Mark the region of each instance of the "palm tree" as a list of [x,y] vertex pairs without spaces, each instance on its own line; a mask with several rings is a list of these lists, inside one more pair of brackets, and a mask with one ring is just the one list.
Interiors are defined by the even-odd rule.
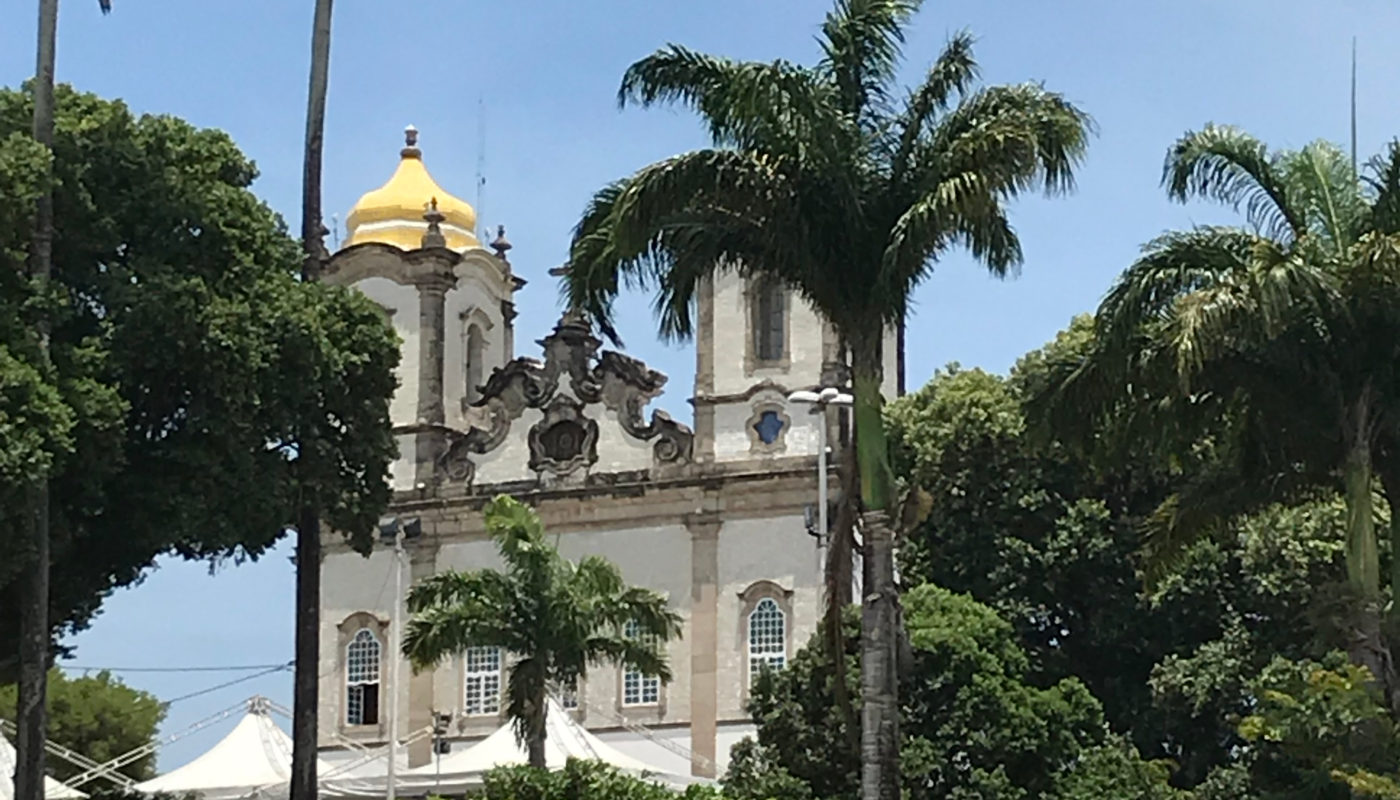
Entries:
[[698,112],[708,127],[714,146],[662,160],[598,191],[576,229],[566,281],[572,302],[590,314],[606,336],[617,340],[611,321],[612,304],[622,285],[654,290],[663,337],[686,337],[692,333],[691,307],[702,281],[722,271],[780,280],[830,321],[849,355],[854,385],[859,488],[868,579],[862,617],[862,796],[869,800],[897,798],[896,590],[893,579],[893,538],[887,514],[893,500],[881,411],[883,333],[903,325],[910,296],[948,249],[961,244],[999,277],[1019,267],[1023,253],[1004,206],[1008,200],[1037,187],[1053,195],[1070,189],[1092,125],[1087,116],[1060,96],[1033,84],[974,89],[978,72],[969,35],[955,35],[916,88],[906,93],[895,83],[906,29],[921,0],[838,0],[820,30],[821,60],[813,66],[735,61],[671,45],[635,63],[625,72],[618,98],[622,104],[680,103]]
[[[311,497],[304,501],[297,521],[293,720],[293,752],[290,783],[290,800],[314,800],[317,796],[317,763],[321,553],[320,509]],[[333,0],[315,0],[304,163],[302,222],[303,262],[302,279],[309,283],[320,278],[326,258],[321,205],[321,175]],[[299,456],[304,466],[316,448],[304,446]],[[315,442],[315,431],[307,431],[302,440]],[[309,477],[315,466],[305,466]]]
[[626,585],[616,567],[601,557],[586,557],[576,565],[566,560],[546,540],[539,518],[531,508],[502,495],[485,507],[485,523],[505,562],[505,571],[444,572],[431,576],[412,588],[406,602],[412,616],[406,627],[402,651],[417,670],[429,668],[472,647],[495,647],[517,659],[509,668],[506,709],[518,738],[527,748],[531,767],[545,768],[546,700],[549,686],[573,687],[590,666],[616,663],[668,682],[672,676],[661,644],[680,635],[680,619],[658,592]]
[[[28,492],[28,565],[21,593],[19,673],[14,797],[18,800],[42,800],[44,793],[44,746],[47,730],[46,704],[48,663],[51,634],[48,610],[49,602],[50,555],[49,496],[47,476],[38,476]],[[34,96],[33,138],[52,153],[54,143],[56,35],[58,0],[40,0]],[[55,228],[52,192],[45,192],[38,197],[28,265],[32,280],[41,286],[48,282],[52,269],[52,247]],[[36,328],[42,371],[49,374],[48,353],[49,324],[41,313]],[[110,0],[98,0],[102,13],[110,12]]]
[[[1400,371],[1400,142],[1372,162],[1366,180],[1359,180],[1346,153],[1323,141],[1294,152],[1270,152],[1262,142],[1235,128],[1210,126],[1186,135],[1168,152],[1163,181],[1174,200],[1211,199],[1245,211],[1245,227],[1200,227],[1166,234],[1147,245],[1141,257],[1125,271],[1097,310],[1094,347],[1079,364],[1063,365],[1064,379],[1053,400],[1068,426],[1092,409],[1123,414],[1116,427],[1139,444],[1151,435],[1166,446],[1189,447],[1208,460],[1148,521],[1148,549],[1159,568],[1197,538],[1262,507],[1319,492],[1343,491],[1347,505],[1347,585],[1359,605],[1345,621],[1352,659],[1370,669],[1398,707],[1397,680],[1380,628],[1381,585],[1372,496],[1378,470],[1392,508],[1400,508],[1400,438]],[[1392,574],[1394,596],[1400,597],[1399,572]],[[1400,520],[1392,520],[1392,536],[1400,537]]]

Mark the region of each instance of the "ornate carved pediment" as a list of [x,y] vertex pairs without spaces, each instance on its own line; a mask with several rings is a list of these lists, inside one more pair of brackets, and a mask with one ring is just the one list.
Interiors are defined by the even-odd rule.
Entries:
[[[645,441],[655,440],[652,459],[656,465],[685,464],[691,460],[694,436],[690,429],[661,411],[653,412],[649,421],[643,416],[644,407],[662,392],[667,377],[634,358],[611,351],[599,352],[601,344],[582,315],[566,312],[550,335],[539,341],[545,359],[518,357],[490,375],[479,400],[465,408],[471,430],[449,436],[449,444],[439,462],[439,472],[452,482],[471,481],[474,472],[469,455],[490,452],[504,441],[512,423],[528,409],[542,409],[546,418],[530,430],[531,469],[563,474],[596,462],[597,423],[582,415],[584,405],[601,402],[606,408],[617,413],[622,428],[630,436]],[[567,375],[567,392],[560,390]]]
[[558,476],[568,475],[597,463],[598,423],[583,414],[583,404],[561,395],[555,398],[545,410],[544,417],[529,431],[530,469],[539,472],[548,472]]

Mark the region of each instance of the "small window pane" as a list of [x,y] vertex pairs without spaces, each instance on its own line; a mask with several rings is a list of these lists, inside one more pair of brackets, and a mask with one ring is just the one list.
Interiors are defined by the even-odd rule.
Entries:
[[469,715],[492,715],[498,713],[499,709],[501,656],[499,648],[489,647],[468,647],[465,654],[464,712]]
[[355,635],[347,648],[346,659],[346,725],[361,725],[378,724],[379,681],[381,646],[376,636],[369,629],[360,629]]
[[[640,671],[628,669],[623,673],[623,704],[628,706],[637,705],[653,705],[659,702],[660,684],[659,677],[643,675]],[[623,630],[623,636],[632,639],[642,639],[640,629],[636,622],[629,620]],[[656,645],[656,638],[648,636],[644,640],[652,645]]]
[[769,597],[760,600],[748,617],[748,643],[751,685],[764,667],[775,670],[782,669],[785,664],[786,648],[786,622],[784,613],[775,601]]
[[764,278],[758,283],[755,290],[753,322],[755,354],[759,361],[780,361],[784,355],[785,311],[786,292],[780,281]]
[[753,427],[762,443],[770,445],[777,441],[784,425],[783,421],[776,411],[769,410],[761,413],[760,417]]

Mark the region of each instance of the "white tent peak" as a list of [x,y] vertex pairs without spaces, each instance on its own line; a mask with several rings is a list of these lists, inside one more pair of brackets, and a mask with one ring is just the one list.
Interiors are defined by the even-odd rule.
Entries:
[[[270,717],[271,703],[265,698],[256,695],[248,701],[247,712],[230,733],[207,751],[185,765],[136,786],[137,791],[150,794],[164,792],[179,794],[193,792],[201,794],[207,800],[246,796],[250,789],[287,783],[290,779],[292,740]],[[324,763],[317,767],[325,770]]]

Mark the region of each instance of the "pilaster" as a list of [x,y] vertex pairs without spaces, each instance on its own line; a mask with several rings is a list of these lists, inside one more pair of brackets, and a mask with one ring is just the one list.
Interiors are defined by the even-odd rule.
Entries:
[[[443,393],[445,332],[445,294],[450,285],[446,280],[430,278],[417,283],[419,298],[419,356],[417,422],[441,426],[445,420]],[[415,452],[415,483],[432,485],[434,465],[445,446],[441,430],[416,433]]]
[[[433,687],[434,670],[427,670],[414,674],[406,665],[404,673],[409,675],[408,684],[408,727],[399,734],[404,737],[433,724],[433,714],[435,702]],[[436,572],[437,542],[433,540],[413,547],[409,552],[410,562],[408,588]],[[425,737],[407,745],[408,766],[412,768],[426,765],[432,761],[432,737]]]
[[696,349],[696,368],[693,405],[695,417],[694,458],[699,463],[712,462],[714,458],[715,416],[715,404],[695,401],[712,396],[715,392],[715,288],[713,278],[708,276],[701,280],[697,303],[698,319]]
[[691,652],[691,724],[692,775],[714,778],[717,750],[717,715],[718,585],[719,579],[718,534],[722,524],[718,512],[705,512],[688,516],[685,524],[692,537],[691,620],[690,642]]

